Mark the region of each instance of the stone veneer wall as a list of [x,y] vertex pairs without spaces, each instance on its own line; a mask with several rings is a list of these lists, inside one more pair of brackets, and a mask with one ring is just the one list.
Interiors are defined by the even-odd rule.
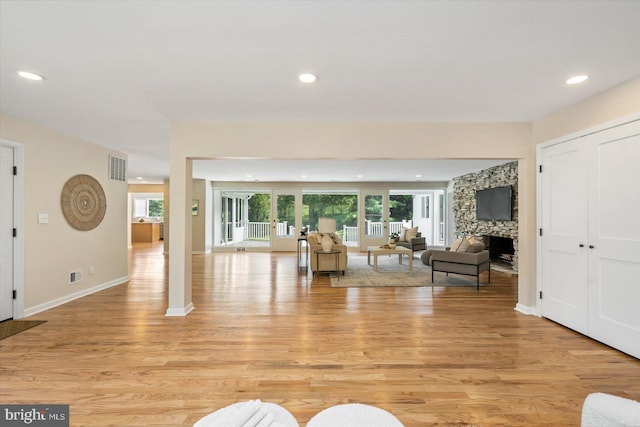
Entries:
[[[453,183],[453,209],[456,226],[456,237],[468,236],[473,235],[479,238],[485,236],[496,236],[512,238],[514,247],[513,268],[516,272],[518,268],[518,183],[517,161],[515,161],[478,172],[454,178]],[[513,189],[513,221],[477,221],[476,216],[475,190],[497,187],[511,185]]]

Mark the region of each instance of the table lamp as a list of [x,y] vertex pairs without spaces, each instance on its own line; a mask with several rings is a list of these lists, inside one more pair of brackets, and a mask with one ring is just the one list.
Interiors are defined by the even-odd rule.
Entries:
[[336,232],[336,220],[328,218],[319,218],[318,223],[318,232],[323,235],[321,242],[321,244],[323,251],[327,252],[331,251],[333,244],[333,238],[328,234]]

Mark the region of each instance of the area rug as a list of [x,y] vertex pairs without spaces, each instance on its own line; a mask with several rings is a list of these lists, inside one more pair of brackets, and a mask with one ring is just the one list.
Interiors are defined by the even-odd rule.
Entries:
[[[337,277],[331,277],[331,286],[343,288],[354,287],[410,287],[433,286],[461,286],[476,287],[476,277],[451,274],[447,277],[446,273],[435,272],[435,283],[431,283],[431,268],[423,264],[418,255],[414,256],[412,270],[409,272],[407,256],[403,256],[402,265],[399,264],[397,255],[386,256],[381,254],[378,258],[378,272],[373,271],[373,265],[367,265],[367,254],[349,254],[346,273]],[[481,282],[480,287],[487,285]]]
[[10,336],[14,335],[31,328],[46,322],[47,321],[29,320],[7,320],[0,323],[0,340],[4,339]]

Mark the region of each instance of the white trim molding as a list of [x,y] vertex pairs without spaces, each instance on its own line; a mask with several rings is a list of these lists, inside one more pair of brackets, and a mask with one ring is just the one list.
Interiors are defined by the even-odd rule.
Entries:
[[79,291],[32,307],[24,310],[24,318],[58,306],[99,291],[128,282],[130,277],[125,276],[120,278]]
[[195,307],[194,307],[193,303],[189,303],[186,307],[182,308],[168,308],[165,315],[167,317],[172,317],[185,316],[191,312]]
[[522,304],[518,303],[517,303],[514,309],[514,310],[526,315],[531,315],[540,317],[540,316],[537,310],[536,306],[526,306]]

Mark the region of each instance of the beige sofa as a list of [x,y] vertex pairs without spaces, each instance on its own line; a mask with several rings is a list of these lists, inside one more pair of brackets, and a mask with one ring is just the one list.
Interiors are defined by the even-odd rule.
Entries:
[[488,279],[487,283],[490,283],[490,264],[489,251],[484,249],[484,243],[472,243],[464,246],[464,248],[456,247],[457,240],[452,247],[445,250],[427,250],[422,254],[421,259],[424,264],[431,266],[432,274],[432,284],[434,281],[434,271],[475,276],[477,289],[479,290],[479,275],[486,270],[488,273]]
[[337,269],[336,266],[336,256],[332,254],[318,254],[314,251],[322,251],[321,241],[322,239],[322,234],[315,232],[313,232],[308,235],[307,240],[309,247],[310,265],[313,276],[318,272],[336,272],[345,274],[348,259],[347,246],[343,244],[341,238],[334,233],[330,233],[334,241],[332,249],[341,251],[337,256]]

